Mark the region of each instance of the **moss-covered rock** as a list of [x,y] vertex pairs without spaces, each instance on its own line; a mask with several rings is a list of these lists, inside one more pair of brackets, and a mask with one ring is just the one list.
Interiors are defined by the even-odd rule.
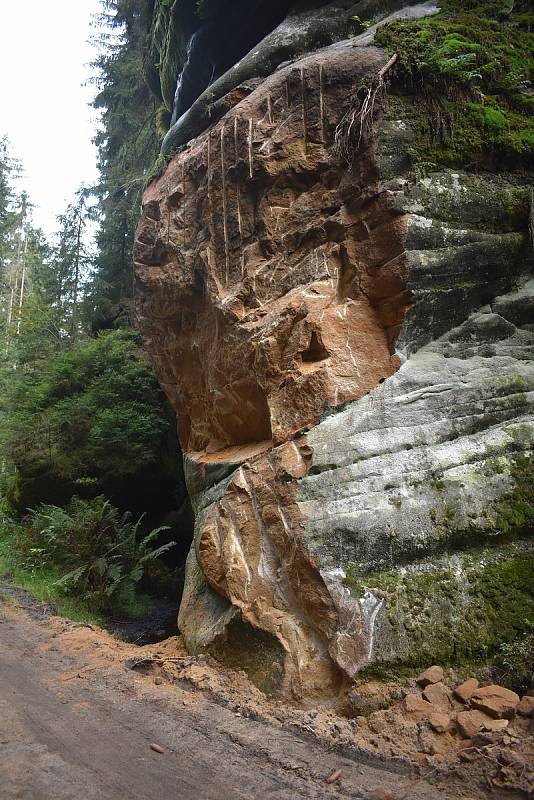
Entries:
[[375,43],[398,55],[396,75],[392,85],[392,94],[418,99],[412,110],[411,121],[416,134],[411,150],[414,164],[418,170],[434,170],[442,166],[459,167],[475,163],[495,168],[529,166],[534,154],[534,97],[532,85],[534,74],[534,35],[531,16],[526,3],[481,2],[477,0],[461,3],[456,0],[443,0],[439,16],[417,21],[394,21],[377,32]]
[[525,540],[496,548],[472,549],[435,559],[415,562],[406,567],[370,573],[363,576],[355,565],[349,565],[345,583],[356,596],[369,592],[384,600],[375,627],[375,664],[385,671],[407,666],[414,668],[436,661],[443,664],[457,664],[497,653],[503,643],[509,643],[527,630],[534,617],[534,542]]

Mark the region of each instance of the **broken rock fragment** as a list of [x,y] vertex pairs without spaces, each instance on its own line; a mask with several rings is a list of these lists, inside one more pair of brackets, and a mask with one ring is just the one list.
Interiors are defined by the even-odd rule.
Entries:
[[469,710],[471,711],[460,712],[457,716],[457,725],[460,733],[465,739],[470,739],[482,730],[495,731],[504,729],[508,724],[508,720],[496,720],[477,710]]
[[486,713],[495,719],[512,719],[515,715],[516,709],[519,703],[519,696],[513,691],[497,685],[491,685],[477,689],[471,697],[470,702],[473,708],[478,709]]
[[431,728],[437,733],[444,733],[450,730],[452,723],[451,718],[448,714],[438,711],[432,713],[429,717],[429,723]]
[[448,711],[452,706],[449,689],[440,681],[434,684],[429,684],[423,691],[423,698],[434,705],[442,711]]
[[529,717],[534,716],[534,697],[526,695],[521,699],[516,709],[517,714],[525,717]]
[[454,694],[457,699],[466,704],[470,699],[479,686],[478,680],[474,678],[469,678],[457,687],[454,690]]
[[436,712],[436,708],[430,703],[418,695],[414,694],[408,694],[405,698],[403,702],[404,711],[413,718],[419,720],[428,719],[430,715]]
[[426,670],[422,673],[416,678],[416,682],[420,685],[424,687],[428,686],[430,684],[435,684],[443,680],[444,674],[442,667],[435,665],[433,665]]

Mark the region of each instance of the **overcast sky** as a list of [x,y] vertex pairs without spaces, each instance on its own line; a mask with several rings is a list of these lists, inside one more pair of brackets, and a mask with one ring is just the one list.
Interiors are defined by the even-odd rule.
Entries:
[[91,184],[96,176],[96,152],[90,141],[95,131],[96,112],[87,106],[95,94],[95,86],[87,82],[92,72],[88,65],[96,53],[88,41],[91,35],[91,18],[101,8],[98,0],[0,0],[0,135],[7,134],[10,140],[12,154],[23,162],[25,176],[18,186],[26,189],[35,205],[34,221],[50,234],[55,228],[55,216],[61,213],[81,183]]

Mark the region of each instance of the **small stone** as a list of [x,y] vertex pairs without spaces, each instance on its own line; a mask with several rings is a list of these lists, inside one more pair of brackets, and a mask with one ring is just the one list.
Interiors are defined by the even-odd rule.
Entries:
[[497,732],[503,730],[508,727],[509,723],[509,719],[491,719],[485,723],[485,730],[493,732]]
[[437,733],[445,733],[450,729],[451,725],[451,719],[449,715],[438,711],[436,711],[429,716],[429,723],[431,728]]
[[331,734],[334,736],[338,736],[342,731],[343,730],[341,726],[337,723],[333,723],[330,727]]
[[524,695],[517,706],[516,711],[519,715],[526,717],[530,717],[534,716],[534,697],[532,696]]
[[422,673],[416,678],[416,682],[420,685],[424,687],[430,684],[434,684],[439,682],[443,680],[444,674],[443,670],[440,666],[434,665],[426,670]]
[[326,782],[328,784],[332,784],[336,782],[342,775],[342,771],[341,769],[337,769],[334,771],[327,777]]
[[394,795],[389,791],[381,788],[377,788],[370,791],[367,795],[366,800],[395,800]]
[[418,695],[414,694],[408,694],[403,701],[403,707],[405,712],[418,720],[428,719],[430,715],[436,712],[436,708],[430,703]]
[[504,750],[498,750],[495,754],[499,764],[507,766],[516,766],[524,770],[524,761],[519,754],[511,752]]
[[474,736],[472,740],[473,745],[477,747],[485,747],[494,744],[497,740],[495,733],[481,731]]
[[424,699],[431,703],[441,710],[443,711],[447,711],[451,708],[450,693],[448,689],[441,681],[433,684],[430,684],[424,689],[422,694]]
[[158,744],[154,743],[150,743],[150,749],[159,754],[163,754],[165,752],[163,747],[162,747]]
[[519,703],[519,696],[513,691],[497,685],[492,685],[480,688],[474,692],[470,700],[471,706],[484,712],[495,719],[512,719]]
[[469,739],[471,738],[484,728],[484,721],[483,716],[480,712],[472,711],[466,711],[464,712],[460,712],[457,716],[457,725],[460,733],[463,738]]
[[479,686],[478,680],[474,678],[469,678],[457,687],[454,690],[454,694],[457,699],[464,703],[468,702],[475,691]]
[[466,750],[464,751],[460,751],[458,755],[458,757],[461,761],[466,762],[471,762],[473,761],[475,757],[475,753],[470,750]]
[[160,676],[156,676],[154,679],[154,684],[157,685],[162,685],[163,683],[164,682],[162,677]]

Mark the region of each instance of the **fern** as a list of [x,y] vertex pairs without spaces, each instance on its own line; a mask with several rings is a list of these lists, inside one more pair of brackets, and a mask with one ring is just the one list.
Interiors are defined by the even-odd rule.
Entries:
[[176,542],[170,542],[155,548],[156,539],[169,527],[161,526],[141,537],[140,532],[144,517],[134,521],[128,512],[122,514],[102,495],[88,501],[75,496],[66,508],[48,504],[40,506],[31,512],[25,530],[25,536],[19,537],[19,543],[26,551],[27,557],[31,560],[33,554],[38,562],[48,560],[60,566],[65,572],[55,585],[65,593],[82,596],[97,610],[109,611],[121,605],[121,599],[133,596],[136,587],[143,577],[147,566],[173,547]]

